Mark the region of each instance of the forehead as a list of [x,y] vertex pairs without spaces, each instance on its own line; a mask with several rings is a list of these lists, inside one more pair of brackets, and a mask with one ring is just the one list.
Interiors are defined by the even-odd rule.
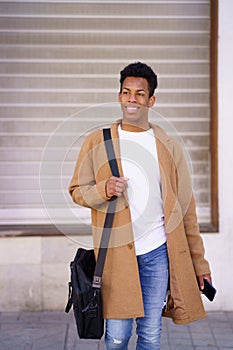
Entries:
[[128,78],[127,76],[122,85],[122,89],[127,88],[125,89],[136,90],[140,90],[149,91],[148,84],[147,80],[145,78],[141,77],[131,77],[129,76]]

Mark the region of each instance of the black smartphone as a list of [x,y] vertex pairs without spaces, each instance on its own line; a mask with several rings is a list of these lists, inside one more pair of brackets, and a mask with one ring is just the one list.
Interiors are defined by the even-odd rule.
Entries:
[[210,282],[206,279],[204,279],[204,290],[203,288],[202,292],[210,301],[214,301],[213,300],[217,291]]

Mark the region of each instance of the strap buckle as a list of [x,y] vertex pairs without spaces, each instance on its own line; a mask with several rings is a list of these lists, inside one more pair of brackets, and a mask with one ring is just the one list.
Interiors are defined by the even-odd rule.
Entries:
[[100,289],[101,287],[102,281],[102,277],[94,275],[93,278],[92,287],[95,288]]

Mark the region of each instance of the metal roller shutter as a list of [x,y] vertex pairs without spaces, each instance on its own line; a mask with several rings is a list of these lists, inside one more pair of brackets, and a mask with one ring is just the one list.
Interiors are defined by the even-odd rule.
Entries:
[[[41,173],[47,176],[47,185],[51,184],[50,194],[53,198],[49,203],[59,208],[59,223],[70,221],[62,213],[62,207],[64,202],[81,222],[88,222],[87,211],[74,207],[66,191],[73,171],[79,145],[70,146],[75,134],[79,137],[86,130],[118,118],[117,99],[119,72],[125,65],[133,61],[141,60],[152,66],[158,75],[159,83],[155,111],[162,115],[168,124],[173,126],[184,141],[192,160],[194,186],[200,223],[209,223],[211,219],[210,184],[210,1],[97,1],[23,1],[0,1],[0,131],[1,135],[0,148],[0,194],[1,198],[0,217],[0,224],[50,224],[41,196],[44,178],[41,181]],[[54,160],[43,167],[41,160],[46,162],[46,147],[52,147],[48,141],[62,129],[62,134],[54,152]],[[62,194],[53,184],[59,173]],[[64,153],[62,169],[56,155],[60,152]],[[82,109],[89,107],[75,119],[69,117]],[[69,121],[66,128],[65,120]]]

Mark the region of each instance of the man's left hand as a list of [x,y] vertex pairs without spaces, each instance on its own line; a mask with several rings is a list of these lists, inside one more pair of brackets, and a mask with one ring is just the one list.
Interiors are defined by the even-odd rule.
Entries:
[[202,291],[204,288],[204,279],[208,280],[212,285],[212,282],[211,275],[207,274],[206,275],[202,275],[198,276],[199,286],[200,290]]

